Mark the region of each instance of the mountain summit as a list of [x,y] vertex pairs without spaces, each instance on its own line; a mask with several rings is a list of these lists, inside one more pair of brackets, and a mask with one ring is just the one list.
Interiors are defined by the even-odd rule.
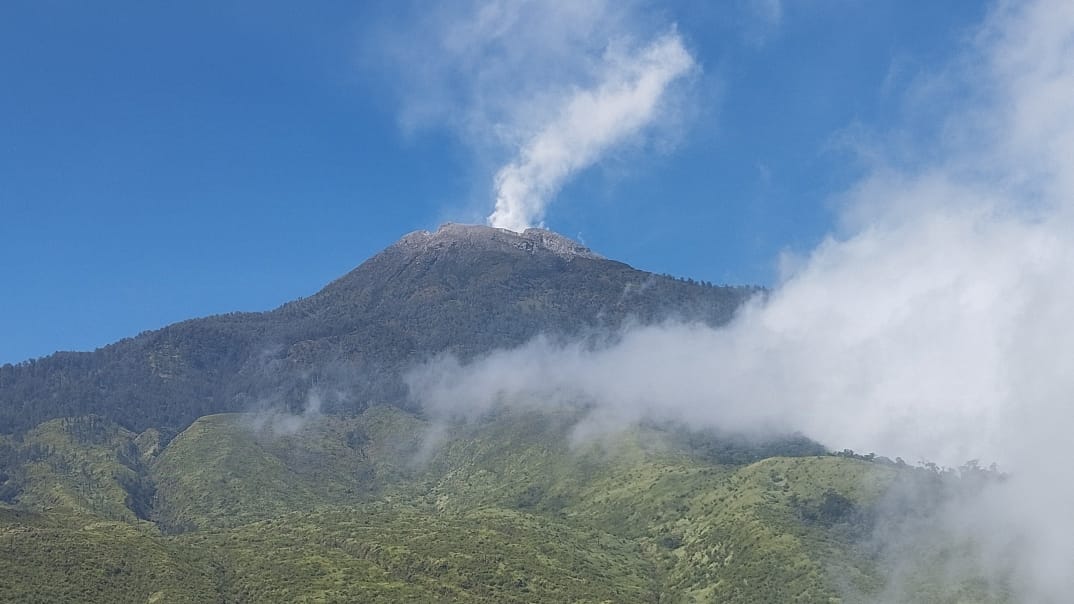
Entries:
[[549,252],[566,258],[579,257],[594,259],[603,258],[584,246],[560,234],[542,228],[530,228],[521,233],[505,229],[479,225],[472,225],[453,223],[446,223],[434,232],[420,230],[405,235],[395,246],[414,253],[421,253],[457,249],[473,249],[506,251],[519,250],[529,253]]
[[407,392],[400,376],[406,369],[434,355],[448,352],[464,359],[497,349],[518,346],[541,334],[570,337],[598,330],[615,330],[628,321],[648,323],[674,318],[716,324],[724,323],[755,288],[709,286],[645,272],[599,256],[581,244],[544,229],[528,229],[522,233],[484,226],[447,224],[435,232],[419,231],[409,234],[315,294],[267,312],[228,314],[181,322],[86,353],[61,352],[42,359],[0,367],[0,433],[25,430],[51,418],[97,413],[135,431],[158,426],[178,431],[205,414],[275,406],[300,410],[312,386],[328,384],[345,395],[326,403],[325,410],[357,412],[375,401],[406,406]]

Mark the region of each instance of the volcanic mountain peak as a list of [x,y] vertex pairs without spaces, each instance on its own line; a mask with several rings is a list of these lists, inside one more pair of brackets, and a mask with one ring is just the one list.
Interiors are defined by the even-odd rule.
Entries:
[[595,329],[616,331],[626,324],[653,324],[669,318],[723,325],[756,289],[707,286],[653,274],[599,256],[577,242],[543,229],[528,229],[522,233],[486,226],[447,224],[434,232],[413,232],[312,295],[263,313],[236,313],[186,321],[126,339],[95,352],[55,354],[32,364],[0,366],[0,478],[4,470],[4,433],[21,433],[53,418],[96,414],[137,433],[149,428],[183,429],[201,415],[246,410],[257,401],[284,400],[299,410],[309,385],[322,379],[336,381],[339,368],[346,367],[348,400],[326,411],[360,412],[368,400],[408,405],[404,371],[418,361],[446,352],[468,359],[493,351],[521,346],[539,335],[578,337]]
[[521,233],[505,229],[481,225],[445,223],[435,232],[423,230],[407,234],[396,244],[399,248],[416,253],[418,252],[452,248],[466,248],[490,250],[499,250],[515,248],[531,253],[546,251],[562,257],[581,257],[600,260],[601,256],[579,243],[549,230],[538,228],[530,228]]

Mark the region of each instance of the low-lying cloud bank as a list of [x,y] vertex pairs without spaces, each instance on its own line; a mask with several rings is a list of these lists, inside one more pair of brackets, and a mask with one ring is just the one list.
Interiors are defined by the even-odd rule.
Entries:
[[843,229],[800,260],[770,295],[747,306],[731,324],[721,329],[673,323],[628,329],[612,345],[597,347],[539,339],[519,349],[500,352],[463,366],[451,358],[440,359],[411,374],[412,393],[435,414],[476,414],[498,403],[520,400],[557,402],[580,401],[592,406],[599,421],[676,420],[688,425],[750,430],[795,429],[835,449],[848,448],[954,465],[970,459],[998,463],[1013,476],[949,515],[948,528],[977,542],[985,558],[1013,567],[1012,581],[1020,601],[1058,602],[1073,592],[1074,486],[1066,479],[1074,403],[1074,173],[1074,3],[1043,0],[1029,3],[1001,3],[992,10],[964,53],[942,72],[922,76],[916,101],[928,103],[930,94],[956,94],[960,104],[924,139],[919,131],[886,133],[896,139],[919,138],[907,154],[873,149],[874,167],[846,196]]

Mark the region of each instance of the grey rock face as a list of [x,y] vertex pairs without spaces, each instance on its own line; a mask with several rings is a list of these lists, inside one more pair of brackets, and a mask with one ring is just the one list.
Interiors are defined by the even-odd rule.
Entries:
[[541,228],[530,228],[521,233],[494,227],[453,223],[446,223],[434,232],[424,230],[408,233],[395,245],[401,249],[414,254],[458,248],[481,250],[506,250],[517,249],[532,253],[546,251],[565,258],[578,257],[597,259],[603,258],[583,245],[559,234]]

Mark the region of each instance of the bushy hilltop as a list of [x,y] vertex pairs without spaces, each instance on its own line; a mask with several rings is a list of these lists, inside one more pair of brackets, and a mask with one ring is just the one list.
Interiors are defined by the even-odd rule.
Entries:
[[327,401],[329,411],[357,412],[371,401],[405,405],[405,391],[398,374],[411,363],[445,351],[464,357],[523,343],[537,335],[577,335],[589,330],[615,328],[627,321],[651,322],[675,317],[715,324],[726,322],[743,301],[760,290],[748,287],[715,287],[648,273],[601,257],[569,239],[538,228],[520,234],[490,227],[448,224],[433,232],[420,231],[406,236],[312,296],[264,313],[236,313],[182,322],[85,353],[61,352],[41,359],[0,367],[0,433],[23,432],[51,418],[96,414],[137,432],[153,427],[174,433],[205,414],[249,410],[263,404],[301,406],[310,386],[320,381],[345,382],[347,401]]

